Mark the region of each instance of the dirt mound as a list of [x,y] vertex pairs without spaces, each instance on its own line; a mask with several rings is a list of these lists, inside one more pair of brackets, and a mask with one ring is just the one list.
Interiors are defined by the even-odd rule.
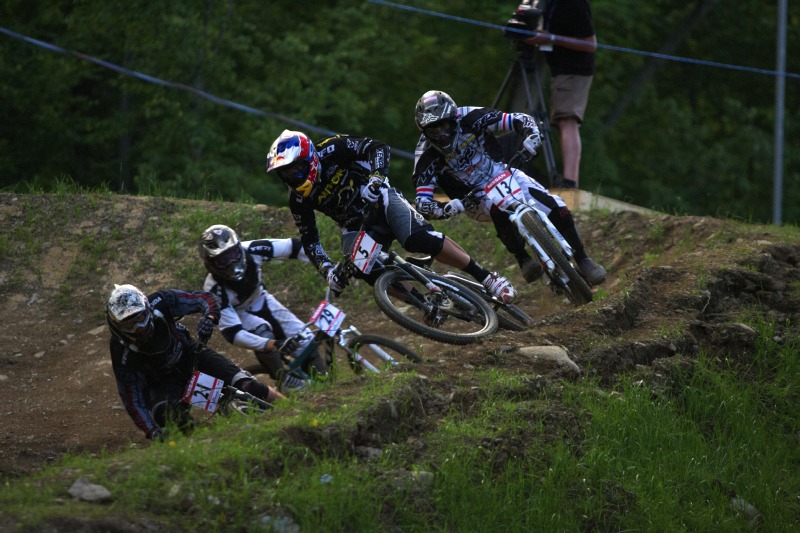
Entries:
[[[153,242],[148,227],[186,224],[195,209],[223,213],[232,205],[114,196],[86,197],[40,196],[28,197],[0,193],[0,221],[13,237],[0,241],[4,249],[0,279],[0,292],[6,305],[5,326],[0,333],[0,396],[5,430],[0,439],[0,478],[25,474],[66,453],[80,453],[147,445],[119,402],[108,356],[108,332],[101,313],[112,282],[124,279],[153,289],[177,285],[180,261],[193,261],[193,229],[174,237],[180,249],[167,268],[151,259],[159,249],[175,243]],[[369,329],[421,347],[426,360],[418,367],[420,374],[444,374],[467,386],[471,369],[487,366],[527,369],[530,362],[521,348],[533,345],[562,346],[580,369],[611,385],[622,372],[640,372],[690,363],[692,356],[702,350],[744,354],[755,343],[755,332],[740,323],[742,309],[758,307],[777,324],[776,337],[784,336],[786,327],[798,328],[800,303],[800,246],[765,233],[764,229],[710,218],[661,216],[653,217],[627,212],[576,216],[593,256],[605,263],[610,275],[591,304],[575,310],[537,284],[525,286],[515,269],[511,278],[521,290],[520,305],[537,319],[528,331],[499,334],[478,344],[458,348],[427,341],[394,326],[375,311],[374,302],[348,301],[348,312],[356,322],[371,324]],[[457,391],[416,388],[423,409],[413,417],[422,425],[437,415],[436,403],[469,410],[480,394],[462,386]],[[383,441],[387,428],[367,420],[359,432],[340,440],[366,449]],[[289,235],[292,227],[286,210],[261,209],[263,234]],[[573,374],[554,372],[507,393],[535,397],[556,378],[572,379]],[[253,355],[214,339],[211,344],[247,368],[255,367]],[[577,414],[551,413],[559,427],[553,438],[578,430]],[[335,402],[335,388],[309,399],[322,406]],[[290,436],[313,444],[319,435]],[[487,442],[486,447],[514,447],[508,444]],[[88,253],[103,243],[111,250]],[[377,413],[373,420],[384,420],[386,413]],[[123,230],[125,239],[113,236]]]

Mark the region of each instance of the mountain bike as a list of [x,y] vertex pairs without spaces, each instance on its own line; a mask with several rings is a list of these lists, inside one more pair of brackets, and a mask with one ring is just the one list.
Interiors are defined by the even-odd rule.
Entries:
[[409,330],[439,342],[461,345],[472,343],[495,332],[498,326],[497,314],[482,297],[457,281],[436,273],[428,267],[420,266],[406,260],[393,251],[386,252],[362,229],[359,233],[352,253],[336,266],[345,278],[349,278],[359,271],[366,275],[376,268],[381,270],[373,286],[373,294],[377,305],[390,319]]
[[398,365],[404,360],[415,363],[421,362],[421,358],[413,350],[398,342],[378,335],[362,334],[356,326],[351,324],[343,327],[346,314],[337,306],[331,302],[331,290],[328,288],[323,299],[314,310],[309,321],[295,334],[295,342],[302,344],[311,338],[299,355],[282,351],[281,356],[286,366],[286,370],[296,376],[308,381],[321,378],[303,370],[303,364],[308,357],[322,348],[331,365],[336,359],[336,351],[343,351],[350,366],[358,374],[365,370],[371,373],[378,374]]
[[485,186],[478,187],[467,194],[462,202],[466,208],[480,204],[484,196],[488,199],[492,206],[509,214],[510,219],[527,243],[531,247],[543,268],[542,282],[556,293],[565,295],[574,306],[580,306],[592,301],[594,295],[589,285],[574,266],[574,254],[571,246],[535,202],[526,202],[522,192],[522,187],[514,174],[518,171],[511,166],[517,161],[522,162],[530,155],[525,151],[520,151],[513,156],[504,170],[493,176]]

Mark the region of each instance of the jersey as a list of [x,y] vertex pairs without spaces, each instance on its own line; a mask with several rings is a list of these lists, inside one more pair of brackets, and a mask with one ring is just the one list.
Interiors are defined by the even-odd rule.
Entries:
[[[587,0],[551,0],[546,3],[544,14],[544,29],[551,33],[571,38],[584,39],[596,34],[593,26],[591,9]],[[565,75],[571,75],[592,76],[595,71],[595,53],[572,50],[561,46],[554,46],[553,51],[545,54],[552,76]]]
[[153,309],[154,331],[150,340],[141,344],[130,343],[115,334],[110,338],[110,351],[113,369],[119,394],[126,410],[136,425],[149,437],[157,427],[150,411],[149,398],[149,388],[170,376],[177,376],[188,381],[193,368],[193,352],[194,342],[185,326],[175,320],[189,314],[201,314],[219,318],[219,308],[213,294],[175,290],[162,290],[149,295],[148,299]]
[[[274,300],[268,292],[263,282],[261,267],[263,263],[275,259],[293,259],[308,260],[298,239],[284,238],[286,239],[261,239],[241,242],[246,258],[245,272],[241,280],[218,280],[211,274],[207,275],[203,289],[215,295],[220,302],[221,314],[219,325],[220,332],[228,342],[246,349],[262,350],[269,340],[276,337],[274,330],[285,320],[273,321],[269,330],[256,334],[252,332],[256,329],[250,322],[255,320],[261,323],[261,319],[251,317],[266,314],[280,317],[281,313],[275,313],[274,305],[270,305],[270,301]],[[279,337],[284,336],[282,331],[277,333]],[[291,314],[292,322],[298,320]]]
[[416,189],[416,207],[425,216],[431,218],[444,218],[442,204],[434,200],[435,189],[438,185],[452,198],[462,197],[471,190],[486,183],[495,175],[505,169],[502,148],[492,132],[505,131],[515,131],[524,136],[539,132],[534,117],[523,113],[505,113],[492,108],[482,107],[459,107],[457,114],[459,129],[452,145],[455,149],[446,153],[429,141],[422,135],[416,148],[413,178]]
[[384,143],[369,138],[338,135],[323,139],[315,144],[320,161],[320,171],[310,195],[305,197],[294,191],[290,191],[289,208],[300,233],[303,246],[306,254],[312,264],[319,268],[330,261],[322,246],[316,222],[315,211],[327,215],[341,228],[352,229],[353,225],[360,223],[367,205],[361,195],[361,187],[367,183],[371,173],[376,172],[383,176],[387,175],[390,159],[390,147]]

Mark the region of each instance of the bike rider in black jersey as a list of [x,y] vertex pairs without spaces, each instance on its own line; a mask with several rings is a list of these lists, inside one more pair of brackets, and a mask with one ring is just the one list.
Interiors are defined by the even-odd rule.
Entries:
[[[204,230],[199,243],[199,254],[208,272],[203,289],[217,296],[221,305],[220,332],[227,341],[234,345],[256,352],[256,357],[284,393],[305,388],[307,383],[303,378],[286,371],[282,354],[300,356],[313,339],[313,335],[309,330],[300,341],[297,334],[303,329],[304,323],[300,320],[268,291],[263,283],[261,270],[263,263],[276,259],[297,259],[308,262],[299,239],[262,239],[241,241],[234,230],[224,225],[214,225]],[[306,357],[302,367],[306,374],[324,375],[328,371],[329,362],[316,351]]]
[[[417,103],[415,111],[415,122],[421,134],[416,150],[413,178],[416,189],[416,208],[426,217],[436,219],[448,218],[465,211],[462,198],[473,189],[486,183],[505,168],[501,146],[492,133],[499,131],[513,131],[524,137],[523,148],[533,156],[540,144],[539,131],[534,118],[524,113],[506,113],[488,107],[459,107],[447,93],[435,90],[426,92]],[[597,285],[605,280],[607,270],[588,257],[571,213],[562,198],[549,192],[545,187],[519,169],[515,169],[515,175],[521,183],[528,183],[522,191],[527,201],[535,201],[573,248],[578,270],[590,284]],[[507,214],[491,208],[488,199],[466,212],[470,217],[482,221],[493,220],[499,238],[516,259],[527,282],[532,282],[540,278],[543,269],[529,254],[524,241]],[[434,200],[434,191],[438,185],[452,199],[447,203]]]
[[192,338],[188,330],[178,319],[189,314],[202,314],[196,328],[196,336],[203,341],[209,338],[220,317],[219,307],[213,295],[209,293],[178,290],[161,290],[147,296],[133,285],[116,285],[106,304],[106,318],[111,332],[110,353],[118,390],[124,406],[133,421],[144,433],[147,439],[159,439],[168,421],[176,421],[184,431],[192,426],[189,405],[181,401],[193,372],[197,370],[222,380],[227,385],[231,385],[269,403],[283,395],[259,382],[250,374],[220,354]]
[[[318,269],[333,290],[341,293],[347,282],[341,278],[321,244],[314,211],[318,211],[330,217],[342,230],[343,253],[347,256],[352,250],[357,233],[363,222],[365,231],[385,249],[396,239],[407,252],[428,254],[447,265],[464,271],[480,282],[494,295],[509,303],[516,297],[516,291],[505,277],[485,269],[454,241],[438,232],[407,201],[399,191],[389,185],[387,175],[390,157],[388,145],[370,138],[339,135],[323,139],[315,144],[304,133],[286,130],[273,142],[267,158],[267,172],[274,172],[289,187],[289,207],[300,232],[302,244],[309,259]],[[377,209],[367,209],[374,203]],[[375,282],[368,275],[367,282]]]

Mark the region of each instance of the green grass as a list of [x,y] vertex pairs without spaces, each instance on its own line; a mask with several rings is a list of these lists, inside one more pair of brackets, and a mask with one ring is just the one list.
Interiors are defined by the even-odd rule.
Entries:
[[[800,340],[796,325],[785,323],[781,339],[773,322],[756,312],[743,310],[740,320],[758,331],[757,347],[747,358],[735,354],[691,355],[692,365],[662,372],[659,380],[625,375],[611,391],[595,381],[541,381],[523,369],[505,370],[504,353],[486,353],[488,369],[476,369],[456,379],[432,373],[427,379],[408,371],[373,377],[339,373],[335,382],[316,385],[312,393],[330,399],[322,409],[293,398],[263,417],[211,417],[188,438],[177,433],[170,441],[97,456],[68,456],[29,477],[5,480],[0,488],[0,526],[9,520],[28,530],[47,530],[54,517],[128,520],[128,524],[151,523],[158,530],[268,531],[270,522],[287,516],[304,531],[681,531],[748,531],[747,517],[731,508],[731,495],[736,494],[760,510],[762,531],[792,531],[800,527],[800,454],[797,443],[800,396]],[[16,258],[7,280],[22,280],[44,252],[42,235],[60,235],[58,246],[75,248],[78,256],[54,298],[65,307],[83,282],[100,276],[97,266],[126,260],[135,280],[113,280],[135,282],[169,271],[186,288],[197,288],[205,275],[194,248],[202,230],[215,222],[234,226],[244,239],[296,235],[284,218],[248,205],[186,204],[164,199],[154,199],[134,228],[125,228],[113,207],[115,195],[74,196],[67,191],[68,205],[58,205],[66,217],[97,213],[96,239],[73,232],[56,232],[58,221],[43,214],[53,197],[19,197],[25,222],[0,236],[0,255]],[[312,266],[278,260],[265,269],[267,286],[294,308],[315,306],[325,291],[322,281]],[[492,227],[470,222],[442,226],[466,248],[481,250],[490,263],[510,263],[498,250]],[[114,502],[103,506],[74,501],[65,492],[78,476],[109,488]],[[338,230],[321,216],[319,225],[328,254],[338,258]],[[370,298],[369,287],[361,282],[349,288],[342,303]],[[131,253],[128,242],[140,232],[151,246],[145,253]],[[366,461],[356,447],[380,448],[382,456]],[[719,247],[733,240],[723,231],[712,239]],[[658,332],[667,337],[683,329],[678,325]]]

